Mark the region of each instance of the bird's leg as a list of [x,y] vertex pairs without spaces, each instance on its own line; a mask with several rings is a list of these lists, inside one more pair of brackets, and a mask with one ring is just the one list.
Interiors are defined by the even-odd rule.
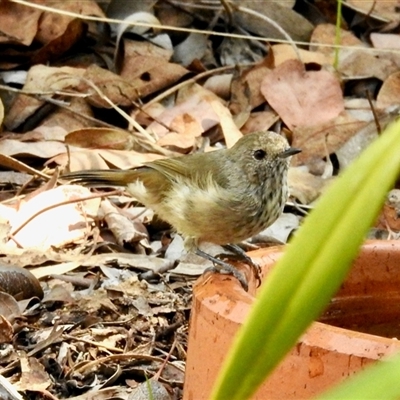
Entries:
[[226,244],[221,246],[223,247],[223,248],[235,254],[231,255],[233,254],[224,254],[225,257],[235,259],[241,261],[243,261],[248,264],[253,268],[256,278],[259,284],[261,283],[261,270],[260,266],[253,261],[239,245],[235,244]]
[[[236,269],[235,267],[230,264],[225,262],[220,259],[213,256],[197,248],[195,251],[195,254],[210,261],[214,263],[214,268],[210,268],[213,270],[216,270],[221,273],[227,273],[232,275],[238,279],[245,291],[248,291],[248,284],[243,274]],[[208,268],[206,271],[211,269]]]

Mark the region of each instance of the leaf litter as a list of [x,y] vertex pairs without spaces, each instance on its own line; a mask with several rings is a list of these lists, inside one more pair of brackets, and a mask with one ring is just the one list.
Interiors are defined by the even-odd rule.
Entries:
[[[74,2],[26,1],[0,2],[0,120],[2,128],[0,135],[0,325],[0,398],[31,399],[124,399],[149,398],[149,388],[154,398],[182,399],[188,326],[193,281],[210,265],[183,251],[183,240],[121,188],[89,189],[62,181],[62,172],[84,169],[133,168],[160,158],[232,146],[243,134],[269,129],[282,132],[303,152],[294,158],[289,173],[290,199],[279,221],[243,245],[248,249],[287,242],[327,185],[398,115],[400,104],[400,61],[398,25],[395,2],[345,2],[337,66],[335,70],[335,10],[324,0],[300,9],[292,2],[240,2],[206,3],[166,1],[141,2],[95,1]],[[390,239],[400,236],[398,186],[391,193],[369,238]],[[211,245],[206,251],[217,254],[222,249]],[[309,43],[300,48],[296,41]]]

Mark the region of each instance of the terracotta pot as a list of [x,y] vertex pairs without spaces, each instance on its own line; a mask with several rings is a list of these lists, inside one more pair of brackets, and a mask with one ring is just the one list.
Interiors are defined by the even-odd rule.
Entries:
[[[297,344],[252,398],[261,400],[272,399],[304,399],[311,398],[361,369],[366,365],[400,350],[400,342],[391,338],[400,335],[400,242],[390,241],[373,241],[364,245],[348,277],[320,320],[312,325]],[[236,331],[242,323],[254,299],[256,289],[254,280],[250,280],[249,293],[244,292],[239,283],[229,276],[217,274],[208,274],[199,280],[194,289],[194,297],[190,325],[184,394],[184,400],[195,400],[208,399],[213,384]],[[266,275],[282,252],[282,248],[275,247],[254,252],[250,255],[263,267],[263,271]],[[247,275],[251,275],[248,267],[242,265],[241,270]]]

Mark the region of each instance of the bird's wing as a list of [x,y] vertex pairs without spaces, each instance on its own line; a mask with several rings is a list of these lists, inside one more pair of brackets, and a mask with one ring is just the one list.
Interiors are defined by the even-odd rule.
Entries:
[[162,174],[172,182],[179,180],[189,179],[193,182],[194,181],[201,187],[206,187],[210,178],[215,182],[214,183],[226,188],[227,183],[226,174],[220,173],[220,162],[222,154],[221,151],[216,151],[211,153],[207,153],[206,158],[204,153],[199,153],[168,159],[162,159],[146,163],[146,167],[156,170]]
[[191,164],[188,160],[191,156],[186,156],[169,159],[162,159],[146,163],[146,167],[156,170],[172,181],[181,178],[186,178],[192,175],[192,171]]

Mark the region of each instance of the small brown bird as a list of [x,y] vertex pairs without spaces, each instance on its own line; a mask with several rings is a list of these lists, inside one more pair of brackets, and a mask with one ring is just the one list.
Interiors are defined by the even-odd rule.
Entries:
[[[137,168],[129,170],[89,170],[75,172],[62,176],[75,182],[93,186],[109,185],[116,186],[124,186],[140,202],[154,211],[184,237],[186,249],[211,260],[216,264],[216,268],[233,274],[246,288],[246,282],[241,273],[231,265],[200,250],[198,246],[202,241],[221,245],[236,244],[258,233],[273,223],[281,214],[288,195],[287,173],[291,156],[300,152],[300,149],[291,148],[285,138],[271,131],[246,134],[231,148],[154,161]],[[237,250],[238,246],[229,247]]]

